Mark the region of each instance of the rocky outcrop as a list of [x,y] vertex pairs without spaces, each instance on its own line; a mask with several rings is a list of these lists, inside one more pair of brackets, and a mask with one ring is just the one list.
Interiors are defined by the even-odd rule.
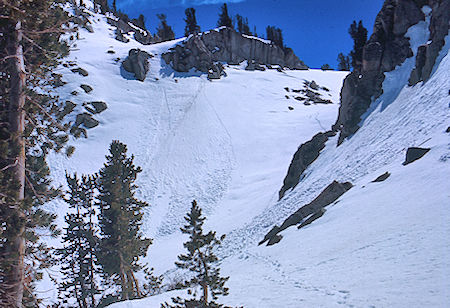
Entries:
[[[367,111],[372,101],[382,94],[382,84],[385,78],[385,73],[393,70],[397,66],[413,55],[408,38],[404,36],[408,29],[413,25],[425,19],[425,15],[422,10],[425,4],[432,8],[432,15],[430,23],[430,37],[429,42],[418,49],[416,60],[416,67],[411,74],[409,84],[414,84],[420,81],[426,81],[430,76],[437,57],[444,44],[444,38],[448,34],[450,9],[450,2],[437,0],[386,0],[380,12],[376,18],[373,33],[364,47],[361,67],[354,71],[345,78],[341,93],[341,104],[337,121],[332,127],[332,131],[339,132],[338,145],[358,130],[362,115]],[[280,193],[280,198],[282,198],[286,190],[295,187],[299,182],[307,166],[313,162],[322,148],[323,137],[317,134],[312,140],[302,145],[295,154]],[[309,147],[317,154],[311,155]]]
[[404,162],[403,161],[403,165],[407,165],[423,157],[429,150],[430,152],[430,148],[411,147],[407,149],[406,158]]
[[359,129],[358,123],[361,121],[361,117],[368,109],[373,99],[382,94],[382,84],[385,78],[384,73],[391,71],[398,65],[402,64],[406,58],[413,56],[413,52],[410,48],[409,40],[405,35],[409,27],[426,18],[421,9],[421,5],[412,0],[387,0],[376,18],[373,33],[364,47],[362,66],[360,70],[356,70],[349,74],[345,80],[341,93],[341,105],[337,122],[334,127],[340,130],[340,134],[338,144],[342,143],[344,139],[353,134]]
[[83,114],[78,114],[76,117],[75,125],[73,126],[77,127],[81,125],[88,129],[95,127],[99,125],[99,122],[95,119],[93,118],[91,114],[87,113],[81,113]]
[[373,33],[364,47],[362,68],[351,73],[345,80],[341,93],[341,105],[338,119],[334,127],[340,130],[339,143],[356,132],[359,128],[358,124],[361,120],[361,116],[367,111],[373,99],[382,94],[382,84],[385,78],[384,73],[391,71],[404,62],[406,58],[413,56],[409,41],[405,34],[410,27],[426,18],[421,8],[425,5],[432,7],[432,15],[429,29],[430,33],[429,42],[418,49],[416,60],[416,67],[411,74],[409,82],[412,85],[429,78],[436,59],[444,43],[444,38],[448,34],[450,9],[450,2],[437,0],[386,0],[376,19]]
[[307,69],[308,67],[289,49],[284,50],[275,45],[261,39],[240,34],[231,28],[221,27],[221,28],[190,36],[182,45],[177,45],[168,52],[163,55],[163,59],[177,71],[182,72],[186,72],[193,68],[206,73],[216,62],[225,62],[231,64],[238,64],[246,60],[259,64],[270,65],[278,65],[292,69]]
[[131,49],[127,58],[123,61],[122,65],[125,70],[129,72],[134,74],[137,80],[144,81],[146,77],[149,67],[148,59],[153,56],[146,52],[139,49]]
[[280,227],[274,226],[259,244],[260,245],[267,241],[271,242],[275,238],[277,243],[281,239],[278,233],[292,226],[299,224],[299,229],[311,223],[325,214],[325,207],[326,207],[334,202],[341,196],[354,186],[349,182],[340,183],[336,181],[334,181],[326,187],[313,201],[303,206],[285,220]]
[[336,133],[332,131],[328,131],[324,133],[319,133],[314,136],[311,140],[303,144],[299,147],[292,160],[290,165],[282,187],[279,193],[279,199],[283,198],[283,197],[287,190],[295,188],[295,187],[299,182],[303,173],[306,169],[313,161],[317,159],[321,150],[325,147],[325,144],[328,138],[334,136]]
[[105,102],[99,101],[92,101],[94,102],[83,103],[83,105],[87,111],[88,111],[93,114],[97,114],[102,112],[106,110],[107,109],[107,105]]
[[107,22],[112,26],[116,27],[116,40],[126,43],[130,40],[123,35],[133,33],[133,36],[136,41],[144,45],[148,45],[157,42],[156,38],[152,36],[152,35],[148,30],[140,28],[133,24],[133,25],[119,18],[117,19],[111,18],[107,18]]
[[419,47],[416,59],[416,64],[414,69],[411,74],[409,81],[409,85],[414,85],[421,81],[427,81],[431,75],[435,63],[439,53],[445,43],[445,38],[448,34],[450,17],[450,1],[431,1],[432,12],[433,12],[430,23],[430,35],[429,40],[426,44]]

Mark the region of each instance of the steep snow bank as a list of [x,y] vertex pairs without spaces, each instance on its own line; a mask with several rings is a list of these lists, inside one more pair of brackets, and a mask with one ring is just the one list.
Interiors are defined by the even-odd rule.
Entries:
[[[450,239],[449,183],[446,179],[450,173],[450,152],[449,133],[445,132],[449,122],[450,57],[447,53],[434,75],[427,83],[403,88],[398,97],[382,111],[379,107],[371,113],[363,126],[352,138],[336,148],[337,138],[330,140],[325,150],[311,166],[305,179],[279,203],[274,203],[247,225],[232,232],[222,253],[225,258],[222,264],[224,274],[230,275],[230,295],[222,300],[229,305],[251,307],[433,307],[445,307],[450,300]],[[292,228],[286,230],[280,243],[270,247],[256,246],[256,242],[270,226],[316,196],[333,179],[353,182],[355,186],[330,207],[323,217],[309,226],[300,230]],[[111,307],[154,307],[176,295],[186,295],[182,290],[141,300],[116,304]],[[407,146],[427,146],[432,150],[421,159],[407,166],[402,166]],[[392,175],[382,183],[371,183],[373,179],[388,170]]]

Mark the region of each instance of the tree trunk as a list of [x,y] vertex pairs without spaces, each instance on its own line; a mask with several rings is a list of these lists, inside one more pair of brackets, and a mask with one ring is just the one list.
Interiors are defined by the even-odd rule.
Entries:
[[123,300],[127,300],[129,299],[128,288],[125,270],[124,265],[124,261],[121,253],[119,253],[120,259],[120,269],[121,287],[122,291],[121,298]]
[[18,218],[18,226],[11,226],[17,228],[14,235],[10,237],[5,245],[6,256],[10,261],[10,267],[6,270],[5,277],[5,288],[4,290],[9,307],[22,307],[22,303],[24,286],[24,263],[25,241],[24,235],[25,227],[25,214],[22,210],[22,203],[24,199],[25,177],[25,145],[23,133],[24,132],[25,116],[24,112],[25,98],[24,90],[25,86],[25,68],[23,55],[21,22],[18,21],[10,38],[8,46],[9,55],[14,56],[9,59],[10,63],[10,78],[11,82],[10,97],[9,122],[10,130],[12,136],[11,141],[11,147],[15,156],[15,164],[11,169],[13,179],[18,185],[14,195],[15,203],[10,206],[13,216]]
[[203,295],[202,300],[204,302],[205,306],[207,306],[208,300],[207,301],[208,297],[208,287],[206,283],[204,282],[202,282],[200,283],[203,291]]

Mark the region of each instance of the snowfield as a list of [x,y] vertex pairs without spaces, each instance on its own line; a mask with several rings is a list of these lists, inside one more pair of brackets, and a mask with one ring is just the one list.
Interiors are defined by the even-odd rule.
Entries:
[[[145,261],[170,282],[183,275],[173,266],[186,238],[178,231],[192,200],[196,199],[208,218],[204,227],[228,236],[219,252],[223,274],[229,276],[230,295],[219,300],[228,306],[262,307],[446,307],[450,302],[450,134],[445,132],[450,123],[450,63],[448,39],[440,58],[441,62],[428,82],[410,88],[396,82],[396,78],[387,78],[383,88],[397,89],[398,95],[381,97],[366,116],[362,128],[352,137],[336,148],[337,137],[331,138],[317,160],[307,169],[305,178],[279,202],[278,193],[293,155],[299,146],[318,132],[328,130],[337,118],[340,88],[347,73],[316,70],[279,72],[275,70],[249,72],[244,70],[245,64],[226,67],[227,78],[211,81],[197,72],[174,73],[159,56],[181,40],[145,46],[133,41],[122,43],[113,39],[114,31],[102,15],[93,14],[93,33],[82,30],[68,59],[89,72],[85,78],[61,66],[60,72],[67,84],[57,90],[61,98],[78,104],[75,114],[83,112],[82,102],[103,101],[109,106],[107,110],[94,116],[101,124],[88,131],[88,138],[71,141],[77,150],[71,158],[51,154],[49,160],[55,184],[65,185],[64,172],[93,173],[101,168],[111,140],[123,141],[143,171],[138,178],[139,197],[151,205],[146,213],[143,228],[145,235],[154,239]],[[270,247],[256,245],[273,226],[313,199],[333,180],[353,182],[354,187],[328,208],[323,217],[301,230],[292,227],[284,231],[282,242]],[[150,61],[150,70],[144,82],[137,81],[120,67],[131,48],[139,48],[155,55]],[[306,106],[296,99],[292,89],[302,89],[304,81],[313,81],[331,90],[320,92],[334,103]],[[186,296],[186,291],[172,291],[144,299],[113,304],[114,308],[154,307],[176,295]],[[432,148],[423,158],[403,167],[406,149],[412,145]],[[67,205],[56,200],[47,207],[57,213],[62,227]],[[50,303],[57,295],[47,279],[38,287]],[[392,174],[385,182],[377,183],[370,182],[386,171]],[[87,95],[79,87],[83,83],[95,89]],[[420,45],[420,28],[410,32]],[[80,93],[76,96],[69,94],[75,90]]]

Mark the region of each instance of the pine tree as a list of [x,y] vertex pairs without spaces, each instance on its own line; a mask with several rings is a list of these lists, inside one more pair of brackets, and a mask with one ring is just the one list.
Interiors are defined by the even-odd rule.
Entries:
[[350,61],[349,56],[345,56],[343,53],[339,53],[338,56],[337,61],[338,59],[338,70],[341,71],[350,71]]
[[[206,234],[203,231],[203,225],[205,218],[202,214],[201,209],[194,199],[189,213],[184,218],[188,224],[181,228],[182,233],[189,235],[189,240],[182,245],[187,249],[187,254],[178,255],[179,262],[175,263],[178,268],[187,269],[195,275],[189,281],[185,281],[184,285],[191,288],[200,286],[202,290],[202,295],[199,301],[195,298],[188,300],[183,300],[180,298],[174,298],[175,307],[182,307],[188,303],[192,304],[197,303],[203,305],[202,307],[223,307],[214,301],[221,295],[225,296],[229,294],[225,284],[229,277],[220,277],[220,269],[217,264],[218,259],[213,250],[220,245],[225,237],[223,234],[219,240],[216,236],[216,232],[211,231]],[[208,302],[209,290],[213,300]],[[169,304],[165,303],[162,307],[171,307]]]
[[242,34],[250,35],[252,34],[249,27],[248,22],[248,18],[243,18],[241,15],[237,14],[236,16],[237,28],[238,32]]
[[175,36],[174,32],[171,27],[167,24],[166,15],[164,14],[157,14],[158,20],[159,18],[160,23],[157,29],[157,35],[160,39],[161,42],[172,40],[176,37]]
[[329,64],[325,64],[321,66],[321,69],[324,70],[333,70]]
[[227,4],[225,3],[220,7],[219,19],[217,23],[218,28],[219,27],[223,26],[231,28],[233,28],[233,23],[231,18],[228,13]]
[[[68,52],[68,46],[61,38],[61,34],[68,31],[67,23],[68,17],[58,4],[58,0],[2,0],[0,6],[0,139],[0,306],[7,307],[37,306],[38,302],[33,294],[33,282],[41,276],[39,268],[49,266],[48,249],[39,240],[39,235],[34,231],[38,228],[49,229],[51,235],[57,235],[56,227],[52,222],[55,216],[44,211],[41,206],[59,194],[50,187],[49,171],[45,158],[49,151],[63,149],[68,139],[67,135],[68,125],[61,124],[61,112],[63,103],[49,95],[49,91],[57,82],[50,72]],[[30,257],[25,260],[26,255]]]
[[354,20],[350,27],[348,31],[354,42],[353,50],[350,53],[352,67],[356,70],[360,71],[362,64],[363,50],[364,46],[367,41],[367,37],[368,31],[363,25],[361,19],[358,24]]
[[185,31],[185,36],[189,36],[191,34],[196,34],[200,32],[200,27],[197,23],[195,13],[195,9],[193,8],[188,8],[185,10],[185,14],[186,18],[183,20],[186,22]]
[[112,5],[113,9],[113,13],[116,13],[117,12],[116,1],[117,0],[113,0]]
[[98,239],[93,219],[96,215],[94,207],[95,180],[95,176],[82,176],[80,181],[76,174],[72,177],[66,173],[66,178],[69,190],[66,192],[69,196],[65,200],[74,212],[65,215],[65,219],[67,226],[63,235],[64,248],[57,250],[62,262],[61,272],[64,276],[64,280],[59,287],[62,297],[62,301],[64,302],[71,297],[75,298],[79,308],[96,307],[95,295],[99,293],[99,289],[96,283],[96,276],[98,275],[97,262],[95,252]]
[[144,30],[148,30],[146,28],[145,22],[145,18],[143,14],[140,14],[137,19],[132,19],[131,22],[138,27]]
[[273,42],[274,44],[282,49],[286,48],[284,46],[282,31],[281,29],[273,26],[268,26],[266,29],[266,31],[267,39]]
[[102,274],[105,280],[110,281],[113,285],[120,286],[120,298],[124,300],[141,297],[142,293],[134,273],[144,268],[139,262],[137,258],[145,256],[151,240],[143,237],[140,231],[140,227],[142,223],[143,210],[148,204],[135,198],[136,187],[135,183],[137,176],[141,171],[141,167],[136,167],[133,162],[135,156],[127,157],[127,146],[117,141],[113,141],[110,146],[110,154],[106,156],[106,162],[99,172],[98,183],[99,194],[97,198],[100,210],[99,221],[101,236],[98,248],[98,260],[103,270]]

